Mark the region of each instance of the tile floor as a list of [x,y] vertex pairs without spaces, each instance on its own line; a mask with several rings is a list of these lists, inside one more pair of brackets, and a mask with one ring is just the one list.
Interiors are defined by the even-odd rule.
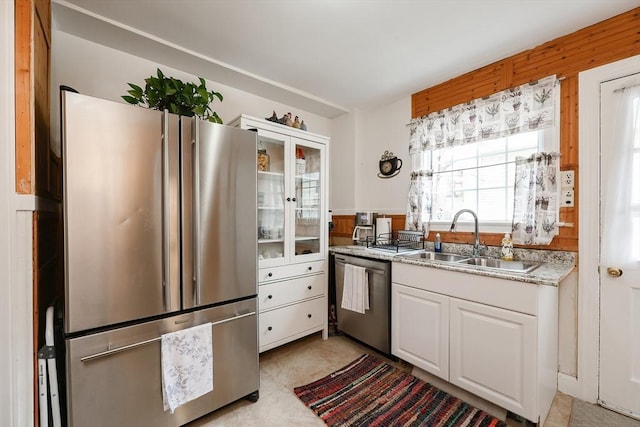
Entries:
[[[349,363],[361,354],[373,351],[344,336],[331,336],[325,342],[318,333],[261,354],[260,359],[260,398],[256,403],[240,400],[216,411],[189,424],[188,427],[243,427],[258,426],[262,427],[275,426],[326,426],[323,422],[297,398],[293,392],[293,387],[306,384],[324,376]],[[544,427],[566,427],[569,423],[572,404],[571,397],[558,393]],[[476,399],[468,402],[504,420],[504,411],[488,403]],[[403,362],[396,363],[388,361],[396,366],[407,371],[411,371],[411,366]],[[510,426],[523,426],[517,421],[509,418],[506,423]],[[424,372],[412,372],[417,376],[429,380]],[[446,390],[451,393],[457,395],[454,391]],[[457,396],[465,400],[465,396]]]

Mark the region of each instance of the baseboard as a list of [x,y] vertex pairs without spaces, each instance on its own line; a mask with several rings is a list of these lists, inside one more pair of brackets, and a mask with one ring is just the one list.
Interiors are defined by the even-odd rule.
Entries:
[[569,395],[573,397],[578,397],[579,391],[579,384],[577,378],[564,373],[558,372],[558,390],[563,393]]

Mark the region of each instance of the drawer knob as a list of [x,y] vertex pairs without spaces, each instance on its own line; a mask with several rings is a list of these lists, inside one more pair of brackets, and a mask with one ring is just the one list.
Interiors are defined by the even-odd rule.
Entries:
[[312,314],[309,314],[307,315],[309,319],[310,318],[312,317]]
[[272,277],[273,275],[274,274],[270,272],[266,275],[269,277]]
[[308,269],[308,271],[311,271],[312,270],[312,266],[309,266]]
[[268,295],[268,299],[272,299],[272,295]]
[[272,331],[273,327],[272,329],[272,326],[270,326],[266,329],[268,329],[268,331]]
[[311,284],[310,286],[309,284],[308,289],[311,290],[312,288]]

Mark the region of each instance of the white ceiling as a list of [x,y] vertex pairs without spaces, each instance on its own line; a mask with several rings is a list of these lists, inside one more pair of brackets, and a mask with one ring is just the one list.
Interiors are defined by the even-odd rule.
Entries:
[[114,48],[326,117],[332,118],[356,108],[369,108],[397,100],[454,77],[640,6],[639,0],[53,0],[54,28]]

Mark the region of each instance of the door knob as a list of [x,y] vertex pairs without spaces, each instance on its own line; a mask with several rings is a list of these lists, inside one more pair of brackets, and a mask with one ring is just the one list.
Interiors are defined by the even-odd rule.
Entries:
[[622,269],[609,267],[608,269],[607,267],[607,274],[612,277],[618,277],[622,276],[623,272]]

